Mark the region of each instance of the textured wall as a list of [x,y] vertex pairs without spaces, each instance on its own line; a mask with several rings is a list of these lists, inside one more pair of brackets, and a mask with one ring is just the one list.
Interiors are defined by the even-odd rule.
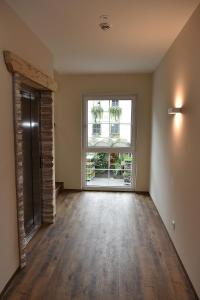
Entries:
[[55,188],[54,171],[55,173],[54,166],[54,130],[53,107],[53,96],[51,92],[41,92],[41,99],[40,103],[41,111],[41,145],[42,167],[42,213],[43,223],[53,223],[55,219]]

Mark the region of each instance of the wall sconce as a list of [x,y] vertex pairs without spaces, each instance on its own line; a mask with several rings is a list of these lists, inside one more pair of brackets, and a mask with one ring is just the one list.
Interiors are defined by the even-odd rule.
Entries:
[[174,115],[180,113],[182,113],[182,108],[178,107],[180,108],[172,107],[168,109],[168,114],[170,115]]

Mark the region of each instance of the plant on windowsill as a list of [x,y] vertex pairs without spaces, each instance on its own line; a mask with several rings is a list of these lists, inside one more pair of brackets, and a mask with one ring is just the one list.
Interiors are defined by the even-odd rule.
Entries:
[[122,111],[121,107],[117,106],[111,106],[109,110],[111,118],[115,120],[115,121],[119,121],[120,117],[121,117]]
[[98,102],[97,105],[93,105],[92,110],[91,108],[91,113],[93,117],[95,123],[97,123],[97,119],[98,120],[100,121],[103,117],[103,113],[104,111],[103,108],[101,106],[100,102]]

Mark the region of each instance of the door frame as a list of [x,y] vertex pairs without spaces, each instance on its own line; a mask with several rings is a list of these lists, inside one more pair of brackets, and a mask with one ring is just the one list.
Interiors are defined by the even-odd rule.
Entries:
[[55,199],[55,175],[54,152],[54,130],[53,107],[53,96],[52,91],[46,89],[17,73],[13,73],[13,88],[14,128],[15,152],[15,161],[16,183],[17,213],[19,249],[20,267],[21,268],[25,267],[27,262],[26,255],[26,247],[29,240],[26,237],[24,225],[24,208],[23,175],[23,139],[22,116],[22,104],[21,100],[22,96],[20,92],[25,85],[40,92],[40,119],[41,123],[40,130],[41,160],[42,167],[41,168],[41,178],[42,184],[41,193],[42,215],[42,223],[51,224],[55,221],[56,204]]
[[26,245],[24,225],[23,191],[23,165],[22,154],[23,148],[22,123],[21,95],[20,91],[23,84],[27,85],[40,91],[41,123],[41,140],[42,166],[42,223],[52,224],[55,220],[56,209],[55,192],[55,173],[54,150],[54,100],[54,93],[57,89],[57,84],[55,80],[12,52],[4,50],[3,52],[5,64],[9,73],[11,73],[10,80],[13,84],[9,86],[12,88],[13,110],[13,132],[15,152],[15,168],[16,190],[16,199],[17,217],[18,233],[19,255],[19,264],[21,269],[27,264],[26,253]]
[[[81,178],[82,190],[105,191],[128,191],[132,192],[136,190],[137,168],[137,159],[136,146],[137,134],[136,111],[136,103],[137,95],[135,94],[94,94],[88,95],[83,95],[82,100],[82,123],[81,121],[82,126],[81,130],[82,134],[81,135],[82,139],[81,164]],[[87,147],[87,106],[87,102],[90,100],[117,100],[115,99],[124,100],[132,100],[131,127],[131,147],[122,147],[110,148],[110,149],[102,147],[100,149],[97,147]],[[102,186],[86,186],[85,183],[86,161],[85,153],[94,151],[95,150],[99,150],[98,152],[110,153],[114,152],[118,153],[125,153],[129,152],[133,154],[134,162],[132,168],[132,174],[133,182],[132,186],[128,187],[118,187],[112,186],[106,187]]]

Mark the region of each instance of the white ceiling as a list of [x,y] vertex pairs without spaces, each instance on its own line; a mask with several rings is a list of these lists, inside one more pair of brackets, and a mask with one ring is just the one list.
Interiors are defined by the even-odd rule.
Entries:
[[[51,51],[54,55],[55,69],[60,72],[67,73],[108,73],[148,72],[153,71],[199,3],[200,0],[33,0],[6,0],[6,1]],[[110,16],[110,20],[112,27],[110,31],[104,32],[98,27],[99,17],[102,13]]]

